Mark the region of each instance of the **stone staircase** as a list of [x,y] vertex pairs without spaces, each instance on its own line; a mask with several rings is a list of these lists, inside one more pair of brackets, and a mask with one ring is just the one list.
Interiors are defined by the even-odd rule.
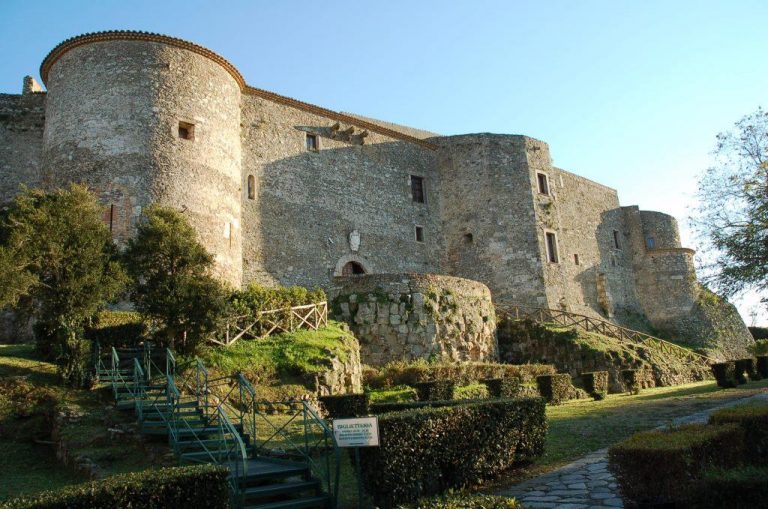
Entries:
[[336,508],[338,495],[340,453],[329,428],[305,402],[291,402],[293,413],[276,422],[274,417],[259,412],[254,389],[242,374],[210,380],[205,365],[197,359],[180,371],[185,373],[186,378],[177,375],[176,359],[169,349],[161,357],[145,348],[112,349],[104,354],[98,352],[95,373],[98,381],[111,386],[117,409],[136,412],[140,432],[147,436],[167,438],[180,464],[210,463],[226,466],[230,471],[229,483],[233,507],[248,509]]

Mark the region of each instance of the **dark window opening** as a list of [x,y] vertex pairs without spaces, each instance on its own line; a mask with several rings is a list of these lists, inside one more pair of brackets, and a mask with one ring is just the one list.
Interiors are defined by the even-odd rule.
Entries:
[[612,255],[611,258],[611,264],[614,268],[617,264],[616,257]]
[[416,226],[415,229],[415,238],[417,242],[423,242],[424,240],[424,228],[420,226]]
[[580,265],[579,255],[578,254],[574,254],[574,261],[575,265]]
[[549,195],[549,189],[547,175],[542,173],[537,173],[538,189],[539,193],[546,195]]
[[109,232],[113,232],[114,217],[115,209],[115,205],[111,203],[109,213]]
[[548,261],[552,263],[557,263],[558,261],[557,245],[555,233],[546,232],[546,244]]
[[342,271],[342,276],[364,275],[366,272],[362,265],[357,262],[351,261],[343,266]]
[[179,138],[189,140],[194,140],[194,124],[189,123],[181,121],[180,120],[178,128],[178,134]]
[[646,240],[646,245],[648,249],[654,249],[655,247],[655,241],[654,237],[647,237]]
[[318,151],[319,148],[317,135],[311,134],[306,134],[306,149],[309,151]]
[[614,245],[616,249],[620,249],[619,232],[618,230],[613,230],[613,235]]
[[466,233],[463,235],[463,239],[465,244],[469,244],[473,243],[473,234],[471,233]]
[[410,180],[411,184],[412,200],[418,203],[425,203],[424,184],[424,178],[422,177],[411,175]]
[[249,175],[247,181],[247,193],[248,199],[252,199],[251,200],[255,199],[255,178],[253,175]]

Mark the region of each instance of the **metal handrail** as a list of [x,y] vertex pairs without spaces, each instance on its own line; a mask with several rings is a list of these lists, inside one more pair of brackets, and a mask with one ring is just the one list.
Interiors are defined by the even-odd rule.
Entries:
[[511,316],[514,311],[514,318],[518,320],[522,318],[537,319],[541,322],[545,322],[547,317],[550,321],[557,322],[558,318],[567,317],[571,319],[571,323],[559,322],[561,325],[581,327],[589,333],[591,324],[594,331],[622,340],[627,340],[633,343],[645,345],[656,343],[662,348],[672,350],[678,354],[693,361],[705,363],[707,366],[715,361],[702,354],[646,333],[623,327],[604,320],[566,311],[517,305],[509,306],[497,306],[497,311]]
[[176,361],[175,357],[170,349],[166,347],[166,375],[174,376],[176,369]]

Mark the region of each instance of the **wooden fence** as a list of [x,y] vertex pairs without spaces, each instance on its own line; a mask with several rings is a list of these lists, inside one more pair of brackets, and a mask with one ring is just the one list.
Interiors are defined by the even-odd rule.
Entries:
[[224,346],[229,346],[241,339],[260,339],[270,335],[285,332],[293,332],[300,329],[315,330],[326,327],[328,323],[328,310],[327,301],[319,303],[259,312],[256,316],[246,315],[232,318],[227,323],[222,337],[212,338],[211,342]]
[[577,327],[588,332],[594,332],[618,339],[624,342],[651,347],[668,355],[676,357],[684,361],[698,364],[703,367],[707,367],[715,361],[703,355],[686,348],[645,333],[622,327],[604,320],[561,310],[512,305],[496,307],[499,322],[504,318],[515,320],[529,319],[541,323],[554,323],[568,327]]

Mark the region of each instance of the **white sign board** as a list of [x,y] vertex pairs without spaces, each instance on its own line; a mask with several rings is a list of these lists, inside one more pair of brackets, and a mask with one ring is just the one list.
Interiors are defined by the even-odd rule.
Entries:
[[333,424],[333,430],[336,441],[339,447],[345,448],[360,447],[374,447],[379,446],[378,417],[370,417],[339,419],[334,419]]

